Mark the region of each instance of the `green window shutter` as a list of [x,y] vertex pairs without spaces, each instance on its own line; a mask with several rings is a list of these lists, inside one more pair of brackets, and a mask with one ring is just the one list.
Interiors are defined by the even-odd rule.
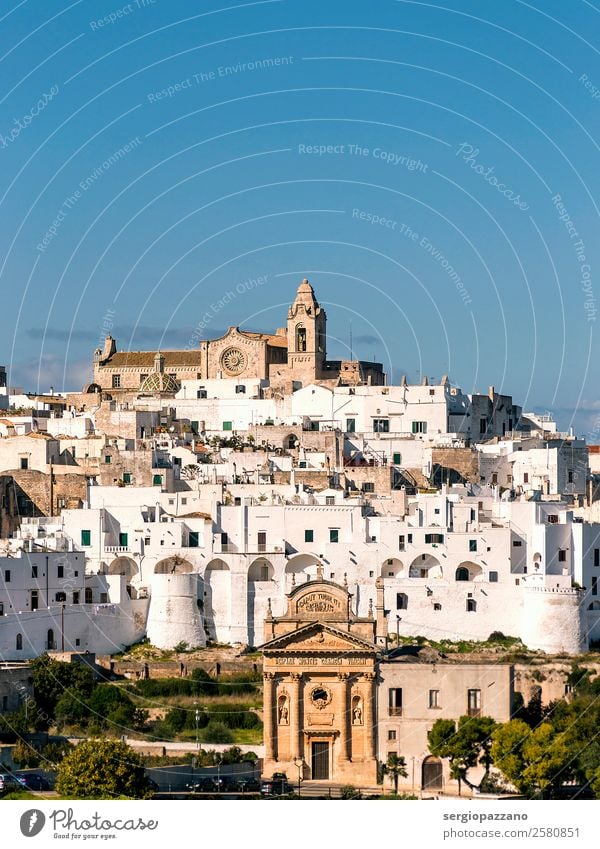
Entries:
[[223,431],[231,431],[232,429],[232,422],[230,421],[223,421],[222,426]]
[[314,531],[311,529],[305,529],[304,536],[304,541],[312,543],[314,540]]
[[401,455],[398,451],[393,454],[393,464],[396,465],[400,465],[401,461]]
[[162,475],[158,474],[154,474],[156,475],[153,475],[153,485],[162,485]]
[[123,473],[123,481],[126,485],[131,483],[131,473],[127,472]]
[[91,546],[91,530],[81,530],[81,546]]
[[189,547],[199,547],[199,532],[195,531],[189,531]]
[[128,545],[128,534],[123,532],[122,531],[119,535],[119,546],[122,547],[127,547]]

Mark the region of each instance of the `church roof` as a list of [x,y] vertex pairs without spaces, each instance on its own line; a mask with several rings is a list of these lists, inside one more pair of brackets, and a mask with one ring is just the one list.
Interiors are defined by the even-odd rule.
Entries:
[[[156,355],[156,351],[122,351],[114,354],[105,362],[112,367],[148,367],[148,369],[153,369]],[[193,350],[181,351],[173,350],[161,351],[164,361],[165,368],[180,366],[201,366],[201,350]]]
[[276,335],[242,330],[237,330],[241,335],[260,341],[265,341],[270,347],[282,347],[287,348],[287,336],[284,337]]
[[179,391],[180,387],[178,381],[166,373],[158,371],[154,371],[143,380],[140,386],[140,392],[154,392],[175,393]]

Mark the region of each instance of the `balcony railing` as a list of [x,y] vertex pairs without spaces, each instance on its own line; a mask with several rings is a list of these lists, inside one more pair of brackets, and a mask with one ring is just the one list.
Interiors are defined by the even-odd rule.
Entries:
[[117,554],[130,553],[131,549],[129,545],[121,546],[122,545],[112,546],[107,546],[103,547],[105,552],[111,554]]

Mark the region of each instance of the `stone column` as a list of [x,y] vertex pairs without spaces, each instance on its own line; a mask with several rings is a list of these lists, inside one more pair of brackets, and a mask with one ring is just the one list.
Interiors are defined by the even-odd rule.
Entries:
[[274,727],[274,707],[273,703],[274,691],[274,683],[275,675],[271,672],[265,672],[263,676],[263,701],[264,703],[263,720],[265,754],[265,760],[275,760],[276,756],[273,731]]
[[341,714],[339,729],[340,727],[339,749],[337,759],[341,766],[349,761],[349,725],[352,720],[350,715],[351,711],[351,706],[349,702],[349,673],[341,671],[338,675],[338,680],[339,702]]
[[362,676],[365,682],[364,689],[364,715],[365,737],[365,756],[368,758],[375,758],[376,753],[375,746],[375,739],[374,718],[375,714],[374,705],[374,699],[375,693],[374,689],[375,679],[375,672],[367,672]]
[[290,697],[290,755],[292,760],[303,756],[303,748],[300,744],[301,718],[301,705],[300,701],[301,695],[301,685],[302,673],[291,673],[289,681]]

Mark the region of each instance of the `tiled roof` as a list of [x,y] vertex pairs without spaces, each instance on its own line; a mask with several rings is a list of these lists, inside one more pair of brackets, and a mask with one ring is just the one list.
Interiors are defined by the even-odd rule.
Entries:
[[[118,352],[114,354],[106,361],[105,365],[112,367],[146,367],[150,370],[154,370],[154,364],[156,352],[148,351],[134,351],[130,352]],[[177,351],[160,351],[164,359],[164,365],[165,369],[178,366],[190,366],[199,367],[201,364],[201,354],[200,350]]]
[[240,330],[239,333],[244,336],[257,340],[266,342],[270,347],[283,347],[287,348],[287,339],[286,337],[270,334]]

